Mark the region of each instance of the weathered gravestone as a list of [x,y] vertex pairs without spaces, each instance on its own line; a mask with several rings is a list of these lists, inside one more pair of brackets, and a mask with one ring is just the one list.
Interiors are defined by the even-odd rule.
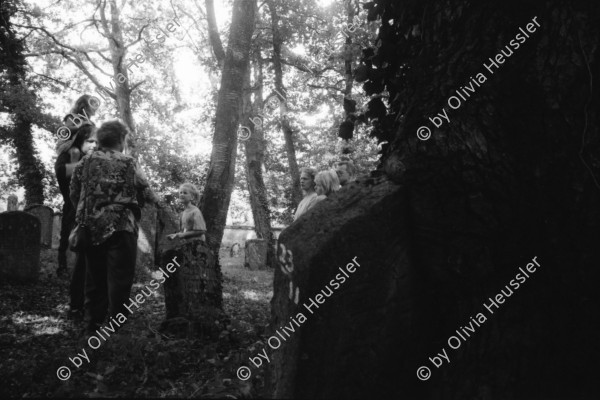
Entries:
[[245,267],[251,270],[262,270],[266,269],[267,265],[267,250],[268,244],[266,240],[262,239],[252,239],[246,241],[245,254]]
[[31,214],[35,216],[40,220],[41,226],[40,244],[45,247],[50,248],[52,244],[52,240],[54,212],[50,207],[43,205],[35,204],[30,206],[26,207],[24,211]]
[[40,240],[41,224],[38,218],[28,213],[19,211],[13,211],[0,213],[0,275],[7,278],[23,281],[34,281],[38,279],[40,267]]
[[369,398],[369,391],[388,394],[382,398],[397,398],[398,382],[416,380],[414,373],[416,362],[409,357],[416,342],[410,334],[415,308],[410,296],[414,276],[413,265],[409,257],[406,210],[406,202],[400,186],[384,180],[376,181],[369,179],[346,188],[312,208],[280,234],[277,257],[279,266],[275,269],[269,344],[277,348],[269,357],[266,380],[269,396],[276,398]]
[[17,196],[13,194],[14,195],[10,195],[7,200],[7,211],[18,211],[18,198]]
[[53,219],[52,240],[52,248],[54,249],[58,249],[60,245],[61,224],[62,224],[62,212],[58,212],[54,214]]
[[[205,243],[197,239],[175,240],[178,244],[161,254],[160,263],[168,276],[164,284],[167,325],[169,320],[183,318],[190,322],[188,327],[190,336],[205,336],[216,337],[220,331],[219,321],[224,317],[221,309],[222,281],[221,272],[213,252]],[[175,272],[167,272],[167,267]],[[178,265],[169,267],[169,263]]]

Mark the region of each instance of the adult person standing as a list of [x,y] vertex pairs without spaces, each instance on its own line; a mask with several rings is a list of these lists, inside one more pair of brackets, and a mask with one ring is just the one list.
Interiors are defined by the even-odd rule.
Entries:
[[85,94],[78,98],[69,113],[63,119],[63,126],[67,128],[70,133],[66,140],[59,140],[56,150],[57,155],[57,159],[54,166],[56,176],[63,199],[60,239],[58,253],[58,261],[57,276],[68,272],[67,263],[68,238],[75,221],[75,206],[70,202],[69,188],[72,172],[75,166],[82,157],[81,146],[91,132],[90,127],[95,127],[94,123],[89,119],[95,115],[96,108],[92,107],[92,96]]
[[340,189],[340,185],[336,171],[330,170],[326,170],[318,173],[315,178],[315,190],[318,196],[317,198],[317,202],[321,201],[329,197],[332,193],[336,192]]
[[298,206],[294,216],[294,221],[316,204],[317,200],[317,195],[315,191],[315,182],[314,182],[316,171],[312,168],[303,168],[301,171],[300,183],[304,196]]
[[[60,233],[66,237],[67,246],[69,233],[75,222],[75,208],[71,202],[69,195],[69,189],[72,171],[76,166],[79,159],[84,155],[93,152],[96,146],[96,141],[95,127],[91,125],[84,125],[78,129],[72,142],[72,147],[66,150],[58,157],[56,165],[57,173],[57,178],[64,202],[67,207],[63,206],[63,218],[61,222],[68,221],[68,225],[60,228],[68,230]],[[70,305],[68,317],[77,320],[83,320],[83,315],[86,265],[84,255],[76,251],[75,264],[72,272],[70,286]],[[66,246],[62,257],[66,257]],[[62,272],[59,265],[58,275]],[[61,235],[61,245],[65,245],[62,242],[63,238]],[[65,272],[67,269],[66,265],[63,266]],[[68,158],[71,163],[66,163]]]
[[158,198],[150,189],[146,179],[133,158],[122,153],[129,129],[121,122],[116,120],[104,123],[97,131],[99,149],[84,158],[75,168],[70,187],[71,200],[76,206],[76,220],[79,224],[85,219],[91,245],[84,250],[87,266],[85,289],[85,307],[87,330],[90,334],[100,327],[108,312],[110,317],[115,317],[120,313],[127,315],[126,308],[134,278],[137,250],[138,224],[141,212],[138,198],[158,203]]
[[348,160],[349,161],[341,161],[336,164],[336,172],[338,176],[339,182],[341,186],[344,186],[351,182],[355,181],[356,169],[352,161]]

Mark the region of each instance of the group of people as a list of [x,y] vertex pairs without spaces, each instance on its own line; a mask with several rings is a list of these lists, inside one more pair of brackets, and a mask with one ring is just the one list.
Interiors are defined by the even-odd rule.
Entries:
[[[55,170],[61,193],[64,201],[58,262],[58,273],[67,272],[67,253],[70,233],[77,224],[86,228],[89,243],[84,249],[77,252],[70,285],[70,317],[77,320],[85,320],[87,333],[93,333],[101,326],[107,315],[114,318],[120,313],[127,314],[125,305],[129,298],[134,279],[137,254],[138,222],[141,217],[141,209],[147,202],[162,206],[158,198],[150,188],[147,179],[132,156],[126,154],[126,139],[129,132],[128,127],[118,120],[107,121],[97,128],[90,118],[95,114],[95,108],[90,105],[90,95],[83,95],[76,102],[70,113],[63,120],[70,133],[66,140],[59,141]],[[179,221],[180,231],[168,236],[170,240],[198,237],[203,241],[206,227],[202,213],[193,203],[199,199],[199,192],[195,186],[185,182],[179,189],[179,199],[184,208]],[[79,115],[86,115],[83,123]]]
[[[63,121],[70,134],[58,143],[55,170],[57,179],[64,202],[57,272],[61,274],[67,271],[67,251],[69,247],[69,237],[75,226],[84,226],[88,233],[89,243],[85,248],[76,252],[75,263],[70,282],[70,305],[69,316],[76,320],[85,320],[87,333],[92,333],[99,329],[107,316],[115,318],[119,313],[127,314],[125,305],[129,298],[134,279],[137,253],[138,222],[141,217],[141,207],[150,202],[162,208],[162,204],[150,188],[148,181],[132,156],[126,154],[128,127],[121,122],[114,120],[103,123],[98,129],[91,120],[96,110],[89,95],[82,95]],[[355,168],[351,161],[341,161],[336,164],[336,169],[317,172],[311,168],[303,168],[300,181],[304,196],[295,213],[294,220],[318,203],[355,179]],[[195,238],[205,241],[206,224],[203,215],[196,205],[200,197],[198,189],[192,183],[183,183],[179,189],[179,200],[184,208],[179,219],[179,232],[167,236],[170,240]]]
[[300,185],[304,195],[296,210],[294,217],[294,221],[319,202],[327,198],[333,193],[337,192],[342,187],[355,180],[356,172],[354,165],[351,161],[341,161],[336,163],[335,170],[328,170],[317,172],[312,168],[304,168],[301,170]]

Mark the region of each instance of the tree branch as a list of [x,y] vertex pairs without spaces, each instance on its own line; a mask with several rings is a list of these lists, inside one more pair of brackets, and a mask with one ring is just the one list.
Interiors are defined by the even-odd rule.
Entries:
[[207,17],[209,33],[209,37],[212,48],[216,59],[218,64],[221,66],[225,58],[225,52],[219,35],[218,28],[216,22],[215,10],[214,5],[214,0],[205,0],[206,4]]

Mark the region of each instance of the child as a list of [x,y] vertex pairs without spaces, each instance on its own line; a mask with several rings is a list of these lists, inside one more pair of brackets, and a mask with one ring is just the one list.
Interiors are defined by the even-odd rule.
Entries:
[[180,232],[174,234],[168,235],[168,239],[200,237],[200,240],[205,241],[206,224],[201,211],[191,202],[197,202],[199,199],[199,191],[193,184],[185,183],[180,186],[179,193],[179,200],[185,207],[185,208],[180,217]]

